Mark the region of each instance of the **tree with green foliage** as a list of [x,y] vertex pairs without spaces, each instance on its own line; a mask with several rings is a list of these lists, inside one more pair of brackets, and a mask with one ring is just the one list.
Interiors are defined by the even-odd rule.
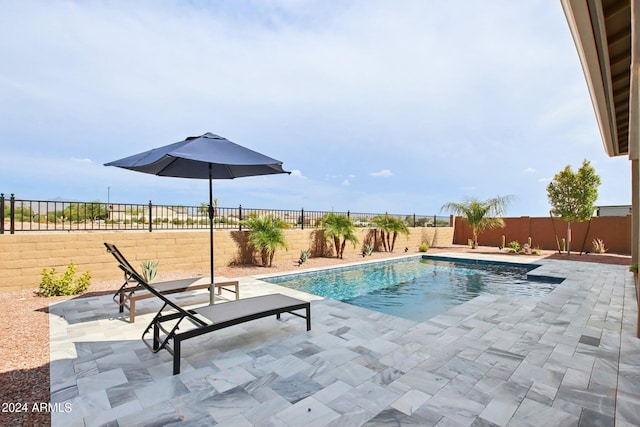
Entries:
[[287,224],[278,217],[271,215],[260,216],[252,212],[242,223],[244,227],[250,228],[248,244],[260,253],[263,266],[272,266],[272,262],[277,248],[281,247],[286,249],[288,247],[283,230],[287,228]]
[[65,209],[63,214],[67,221],[78,223],[84,222],[88,220],[92,222],[99,219],[106,219],[108,216],[107,205],[97,200],[87,203],[72,203]]
[[478,248],[478,237],[484,230],[504,227],[504,222],[502,218],[506,209],[512,200],[512,196],[498,196],[484,201],[471,197],[467,197],[462,203],[454,202],[446,203],[440,210],[447,210],[451,212],[465,217],[472,232],[472,249]]
[[575,222],[580,222],[589,220],[593,215],[595,208],[595,203],[598,197],[598,187],[601,182],[600,177],[596,173],[590,162],[585,159],[579,169],[574,173],[570,165],[568,165],[561,171],[557,173],[547,187],[547,192],[549,201],[552,207],[551,213],[562,218],[567,224],[567,254],[570,255],[571,247],[571,224]]
[[[31,221],[34,215],[31,208],[19,202],[17,202],[14,208],[14,220],[21,222],[27,222]],[[10,204],[5,202],[4,211],[4,217],[8,219],[11,214]]]
[[401,220],[397,218],[389,216],[387,212],[385,215],[380,215],[375,217],[371,220],[380,233],[383,246],[385,251],[389,252],[393,252],[398,234],[403,234],[409,237],[409,231],[407,225]]
[[342,259],[347,240],[355,246],[357,244],[358,240],[355,234],[355,227],[350,218],[345,215],[338,214],[331,212],[326,214],[320,219],[320,223],[325,241],[333,240],[336,252],[336,257]]

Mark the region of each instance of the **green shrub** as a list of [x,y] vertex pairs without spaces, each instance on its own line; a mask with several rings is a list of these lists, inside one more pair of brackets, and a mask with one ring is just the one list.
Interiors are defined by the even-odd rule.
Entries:
[[371,256],[373,252],[374,248],[372,245],[368,244],[367,243],[364,247],[364,254],[368,256]]
[[60,277],[56,277],[56,272],[55,268],[48,269],[44,268],[42,272],[42,278],[38,290],[38,294],[44,296],[75,295],[84,291],[89,287],[91,275],[89,271],[84,272],[80,277],[76,279],[77,265],[72,261],[68,266],[65,272]]
[[427,243],[423,243],[418,247],[419,252],[427,252],[429,248],[429,245]]
[[513,242],[509,242],[508,246],[510,249],[509,248],[509,253],[520,253],[521,247],[518,241],[511,241]]

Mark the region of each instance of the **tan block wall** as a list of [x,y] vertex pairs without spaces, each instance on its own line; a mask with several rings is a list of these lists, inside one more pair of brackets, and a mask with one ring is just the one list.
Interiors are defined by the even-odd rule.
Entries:
[[[22,289],[36,289],[40,281],[42,269],[55,267],[60,274],[72,260],[77,264],[79,274],[89,269],[93,282],[119,278],[122,274],[112,256],[106,252],[103,242],[114,243],[136,268],[143,259],[159,260],[159,271],[168,272],[202,270],[207,271],[209,267],[209,231],[199,231],[106,232],[50,233],[0,235],[0,292]],[[216,268],[230,264],[251,262],[251,253],[246,247],[247,231],[215,230],[214,235]],[[313,256],[320,256],[323,248],[315,230],[296,230],[285,230],[289,250],[279,249],[276,253],[273,263],[296,262],[302,249],[311,249]],[[453,227],[436,228],[410,228],[410,237],[398,236],[395,251],[400,253],[406,247],[414,253],[422,242],[426,242],[431,246],[450,246],[453,240]],[[359,243],[354,247],[348,243],[344,255],[361,253],[365,242],[373,241],[373,232],[369,229],[357,229]],[[335,254],[330,244],[325,250],[325,256]]]

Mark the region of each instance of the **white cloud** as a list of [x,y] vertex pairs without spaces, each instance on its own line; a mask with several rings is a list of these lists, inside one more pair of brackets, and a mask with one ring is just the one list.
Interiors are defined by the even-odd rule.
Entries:
[[393,176],[393,173],[388,169],[384,169],[377,172],[370,173],[370,176],[379,177],[388,177]]
[[552,180],[552,178],[544,177],[543,178],[539,178],[538,181],[539,182],[551,182]]
[[348,179],[345,179],[342,183],[343,186],[349,186],[351,185]]
[[535,173],[537,170],[535,168],[529,167],[523,170],[525,171],[523,172],[528,173]]
[[78,163],[91,164],[93,163],[91,159],[85,158],[71,158],[72,161]]
[[295,170],[292,170],[290,175],[294,177],[303,179],[307,179],[307,177],[303,175],[301,171],[297,169],[293,169]]

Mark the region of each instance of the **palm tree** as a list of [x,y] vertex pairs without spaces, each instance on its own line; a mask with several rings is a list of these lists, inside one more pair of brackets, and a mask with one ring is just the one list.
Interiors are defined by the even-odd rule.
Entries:
[[278,217],[271,215],[259,216],[255,213],[250,215],[247,219],[243,221],[243,225],[250,229],[248,244],[260,253],[263,266],[267,266],[271,267],[275,252],[278,247],[288,248],[283,230],[288,225]]
[[384,249],[389,252],[393,252],[396,240],[399,233],[409,236],[409,232],[408,228],[404,222],[396,217],[391,217],[386,213],[382,215],[372,218],[372,221],[381,234],[381,237]]
[[342,259],[347,240],[355,246],[358,241],[357,237],[355,235],[355,226],[349,217],[331,212],[326,214],[321,218],[320,223],[325,241],[332,239],[336,250],[336,257]]
[[446,203],[440,210],[447,210],[455,214],[465,216],[472,231],[473,238],[472,249],[478,248],[478,237],[484,230],[504,227],[504,221],[501,217],[512,199],[512,196],[497,196],[497,197],[482,201],[476,198],[468,197],[461,203],[453,202]]

